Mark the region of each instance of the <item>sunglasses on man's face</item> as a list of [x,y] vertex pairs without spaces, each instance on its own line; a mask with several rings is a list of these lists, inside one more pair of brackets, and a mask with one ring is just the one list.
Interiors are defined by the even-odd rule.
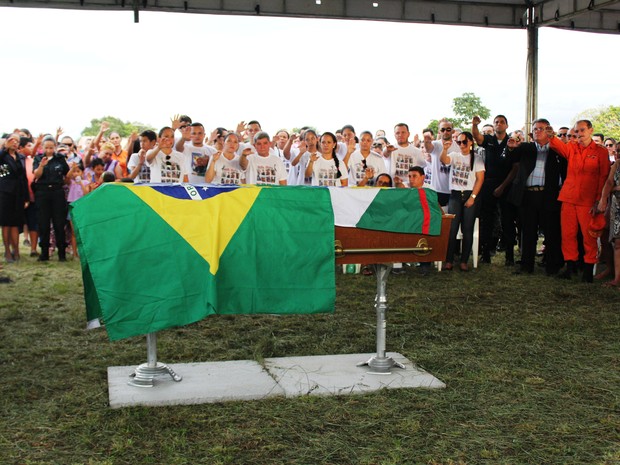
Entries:
[[448,132],[452,131],[452,128],[442,128],[441,127],[440,132]]

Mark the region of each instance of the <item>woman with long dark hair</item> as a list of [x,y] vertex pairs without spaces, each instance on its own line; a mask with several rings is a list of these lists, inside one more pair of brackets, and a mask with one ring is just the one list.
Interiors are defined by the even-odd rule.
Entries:
[[240,142],[240,138],[238,134],[231,132],[226,136],[222,152],[221,150],[212,155],[205,174],[205,182],[214,184],[239,185],[245,177],[245,173],[241,168],[239,164],[239,155],[236,153],[239,147]]
[[460,226],[463,235],[460,267],[461,271],[469,271],[468,261],[472,250],[474,226],[478,210],[476,198],[483,184],[485,167],[482,158],[474,151],[474,140],[471,133],[465,131],[458,135],[455,141],[461,152],[448,152],[453,143],[451,139],[443,142],[443,150],[440,157],[441,161],[444,165],[451,165],[450,176],[450,186],[451,192],[448,205],[448,213],[455,215],[451,225],[446,261],[444,269],[452,271],[456,245],[456,237]]
[[335,135],[330,132],[324,132],[320,139],[321,156],[315,153],[310,156],[305,172],[305,177],[312,177],[312,185],[317,186],[348,186],[348,172],[344,162],[338,159],[336,152],[337,148],[337,140]]
[[292,185],[312,185],[312,176],[305,177],[305,171],[310,158],[313,154],[319,156],[319,139],[315,131],[311,129],[306,129],[303,134],[302,139],[298,147],[298,153],[295,158],[291,158],[291,170],[293,170],[293,175],[289,174],[289,180],[293,180]]

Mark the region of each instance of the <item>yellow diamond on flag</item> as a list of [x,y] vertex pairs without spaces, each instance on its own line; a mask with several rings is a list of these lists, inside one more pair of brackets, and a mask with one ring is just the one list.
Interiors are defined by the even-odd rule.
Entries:
[[211,273],[215,275],[219,267],[220,257],[252,206],[259,194],[261,188],[252,188],[236,189],[230,192],[199,201],[190,201],[183,199],[178,199],[161,193],[149,186],[138,186],[126,185],[127,188],[150,207],[180,235],[188,242],[193,249],[209,263]]

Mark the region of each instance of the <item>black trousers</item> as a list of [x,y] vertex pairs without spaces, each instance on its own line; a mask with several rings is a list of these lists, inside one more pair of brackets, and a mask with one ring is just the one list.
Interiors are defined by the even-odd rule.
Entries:
[[525,190],[522,202],[519,212],[521,220],[522,236],[522,261],[521,268],[528,271],[533,271],[534,267],[539,230],[544,231],[545,243],[545,254],[546,272],[556,273],[563,265],[563,258],[561,248],[560,205],[549,205],[545,200],[545,191],[529,191]]
[[65,226],[67,215],[67,204],[63,188],[48,188],[44,186],[39,186],[35,192],[35,197],[38,208],[38,229],[43,258],[49,256],[50,238],[50,220],[53,224],[54,230],[59,257],[63,257],[65,252],[66,243],[65,236]]
[[472,207],[465,207],[465,204],[469,198],[472,191],[456,191],[452,190],[448,206],[448,212],[455,215],[454,219],[452,220],[446,258],[446,263],[453,263],[456,251],[457,235],[460,226],[462,235],[462,240],[461,263],[468,263],[472,248],[475,222],[477,216],[478,210],[476,202]]
[[514,260],[514,246],[516,235],[516,221],[518,216],[518,212],[515,206],[506,200],[506,191],[499,199],[493,195],[494,190],[500,185],[494,180],[485,181],[480,194],[481,205],[480,210],[480,245],[483,255],[488,255],[495,248],[496,243],[493,239],[493,231],[499,214],[501,229],[501,235],[502,241],[506,248],[506,259],[510,260]]

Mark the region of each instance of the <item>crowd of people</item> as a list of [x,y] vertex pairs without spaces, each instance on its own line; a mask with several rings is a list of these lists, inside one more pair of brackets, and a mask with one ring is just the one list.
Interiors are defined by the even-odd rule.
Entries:
[[[620,146],[615,140],[595,133],[589,120],[578,120],[572,128],[562,127],[555,130],[546,118],[533,121],[530,135],[520,130],[508,132],[508,118],[497,114],[492,123],[479,128],[480,118],[474,117],[469,128],[457,128],[446,118],[439,121],[437,134],[429,127],[412,137],[408,124],[396,123],[393,133],[364,131],[358,134],[350,124],[330,133],[304,127],[295,133],[280,129],[271,138],[258,121],[241,122],[233,131],[219,126],[207,134],[204,125],[185,115],[178,115],[156,133],[149,129],[124,139],[103,121],[98,134],[82,148],[60,128],[55,133],[35,137],[26,129],[17,129],[0,139],[0,213],[5,263],[20,260],[20,233],[32,256],[46,262],[55,248],[59,261],[67,260],[67,247],[77,257],[67,206],[107,182],[163,183],[262,184],[328,186],[353,186],[434,189],[444,211],[454,215],[444,270],[453,270],[458,259],[458,269],[468,272],[476,218],[480,220],[481,263],[489,263],[497,251],[503,251],[506,266],[517,266],[515,274],[534,273],[539,237],[544,236],[543,265],[547,274],[569,279],[580,270],[585,283],[611,276],[606,284],[620,288],[620,172],[617,159]],[[602,261],[606,269],[594,276],[594,265]],[[515,246],[521,249],[520,261],[515,261]],[[404,272],[395,266],[394,273]],[[462,240],[456,241],[460,229]]]

